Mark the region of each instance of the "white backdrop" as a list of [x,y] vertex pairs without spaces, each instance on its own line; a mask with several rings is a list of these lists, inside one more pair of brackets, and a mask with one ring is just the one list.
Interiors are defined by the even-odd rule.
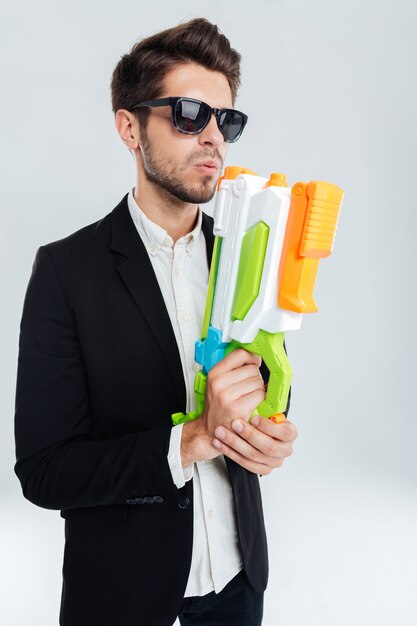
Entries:
[[58,512],[41,509],[24,500],[14,472],[13,420],[19,326],[24,296],[37,248],[95,221],[109,213],[135,182],[134,163],[115,131],[108,86],[116,61],[140,38],[193,17],[204,16],[217,23],[243,57],[241,91],[236,105],[250,116],[242,140],[229,150],[228,164],[244,165],[265,176],[272,171],[286,171],[290,185],[299,180],[326,179],[346,189],[333,257],[321,263],[315,293],[320,313],[304,318],[301,331],[287,334],[287,346],[294,371],[291,419],[300,431],[293,455],[282,468],[261,479],[270,555],[270,580],[265,596],[265,626],[415,625],[417,621],[417,491],[415,375],[417,297],[415,283],[416,195],[413,176],[416,158],[416,45],[417,5],[413,0],[387,4],[371,0],[260,0],[253,2],[216,0],[187,2],[84,0],[2,3],[0,19],[1,157],[1,357],[0,486],[1,490],[0,621],[8,626],[54,626],[58,624],[64,523]]

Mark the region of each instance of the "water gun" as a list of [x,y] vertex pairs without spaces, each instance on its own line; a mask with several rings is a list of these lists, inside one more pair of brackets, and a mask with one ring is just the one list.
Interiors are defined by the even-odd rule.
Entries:
[[251,417],[257,414],[278,423],[284,420],[292,376],[292,371],[284,346],[285,331],[300,329],[303,314],[317,311],[313,293],[319,260],[331,254],[344,190],[333,184],[321,181],[299,182],[289,189],[284,173],[272,173],[268,180],[243,167],[232,166],[226,168],[223,176],[219,179],[213,216],[215,237],[201,338],[195,345],[195,361],[203,367],[196,373],[194,387],[197,409],[187,414],[177,412],[171,416],[174,426],[197,418],[204,412],[207,372],[234,349],[241,347],[260,356],[269,370],[265,399],[253,412]]

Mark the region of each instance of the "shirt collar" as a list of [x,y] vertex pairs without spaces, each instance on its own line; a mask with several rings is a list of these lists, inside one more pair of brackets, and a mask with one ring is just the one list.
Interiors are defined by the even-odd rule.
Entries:
[[[174,243],[172,238],[165,229],[148,218],[138,205],[134,197],[134,186],[128,194],[128,208],[133,221],[149,253],[153,256],[157,254],[162,248],[166,250],[174,248]],[[195,243],[201,234],[202,226],[202,211],[198,206],[198,218],[195,226],[193,230],[177,240],[175,246],[184,246],[190,257]]]

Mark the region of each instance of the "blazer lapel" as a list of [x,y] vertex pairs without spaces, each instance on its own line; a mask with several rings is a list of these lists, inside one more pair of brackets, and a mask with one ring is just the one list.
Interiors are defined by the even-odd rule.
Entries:
[[[179,351],[165,303],[150,260],[148,254],[128,211],[127,194],[111,213],[111,250],[121,255],[117,270],[122,280],[137,304],[157,342],[169,368],[178,399],[178,411],[185,410],[186,402],[186,391]],[[207,260],[210,267],[214,239],[212,228],[212,219],[203,213],[202,228],[206,240]]]
[[202,217],[202,230],[205,237],[208,266],[210,269],[213,250],[214,243],[213,224],[213,218],[210,217],[203,212]]

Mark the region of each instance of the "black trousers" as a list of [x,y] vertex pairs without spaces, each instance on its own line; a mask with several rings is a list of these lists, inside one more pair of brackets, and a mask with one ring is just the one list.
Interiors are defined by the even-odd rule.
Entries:
[[256,592],[249,582],[243,570],[241,570],[223,589],[219,594],[212,592],[204,596],[185,597],[178,617],[181,626],[261,626],[263,614],[263,605],[264,593]]

